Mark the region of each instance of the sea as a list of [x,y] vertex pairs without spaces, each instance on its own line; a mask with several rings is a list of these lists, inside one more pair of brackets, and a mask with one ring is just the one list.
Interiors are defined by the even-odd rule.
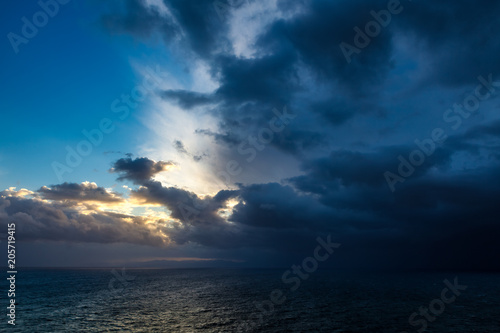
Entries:
[[15,325],[8,324],[7,294],[8,284],[4,283],[1,301],[4,314],[0,328],[1,332],[327,332],[336,333],[361,332],[365,333],[390,332],[500,332],[500,277],[499,273],[427,272],[384,273],[376,272],[349,272],[332,270],[318,271],[300,276],[289,274],[283,279],[286,269],[147,269],[108,268],[100,269],[20,269],[16,275],[15,298]]

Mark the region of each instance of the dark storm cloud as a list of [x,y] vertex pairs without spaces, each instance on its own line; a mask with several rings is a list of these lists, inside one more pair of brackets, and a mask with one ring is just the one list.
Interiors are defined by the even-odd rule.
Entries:
[[355,111],[350,107],[345,107],[332,100],[328,100],[326,101],[322,101],[312,102],[311,107],[312,111],[317,113],[322,116],[332,124],[337,125],[343,124],[355,114]]
[[353,63],[347,65],[338,45],[342,41],[352,43],[355,33],[352,29],[357,26],[363,29],[368,22],[374,20],[369,12],[385,9],[388,1],[311,1],[304,14],[292,20],[276,22],[261,39],[260,44],[266,52],[270,44],[276,48],[280,45],[292,44],[294,49],[300,54],[300,59],[316,71],[319,77],[325,80],[339,80],[354,93],[373,91],[377,84],[384,81],[393,65],[394,45],[394,36],[398,34],[410,37],[415,50],[428,55],[430,66],[427,83],[437,82],[449,85],[464,85],[475,81],[477,76],[489,73],[498,76],[500,69],[496,56],[500,50],[500,42],[494,33],[500,29],[500,23],[497,18],[500,7],[499,1],[483,1],[479,2],[444,0],[442,1],[401,1],[403,10],[400,14],[393,16],[390,24],[382,30],[381,34],[372,39],[369,45],[353,58]]
[[197,134],[212,137],[214,138],[215,142],[220,143],[224,143],[227,145],[235,145],[240,144],[242,140],[234,133],[228,133],[230,132],[222,133],[216,133],[212,131],[205,129],[198,129],[194,132]]
[[166,40],[170,40],[179,33],[177,28],[172,21],[162,16],[157,8],[145,6],[143,0],[126,0],[124,1],[115,1],[111,2],[111,13],[104,15],[101,19],[102,25],[111,31],[119,33],[129,33],[141,37],[148,37],[152,34],[158,31],[162,31],[163,35]]
[[[300,162],[302,174],[287,180],[286,185],[276,183],[240,185],[237,191],[224,192],[202,199],[194,193],[173,187],[165,187],[151,179],[155,172],[147,171],[138,176],[130,174],[124,165],[122,179],[129,179],[142,186],[132,192],[134,199],[164,205],[181,223],[167,233],[178,243],[192,242],[216,248],[246,247],[287,251],[303,250],[308,238],[332,233],[343,246],[345,266],[369,265],[414,268],[500,268],[496,255],[500,249],[497,240],[500,235],[498,201],[500,190],[500,126],[490,102],[482,102],[480,117],[472,117],[460,131],[447,132],[448,139],[436,149],[393,194],[383,176],[386,171],[397,172],[399,155],[405,158],[415,149],[414,136],[428,130],[429,121],[435,121],[435,110],[442,112],[442,104],[478,84],[477,77],[491,75],[496,80],[500,75],[500,40],[496,35],[500,27],[500,3],[496,1],[400,1],[404,9],[348,63],[338,44],[342,42],[353,44],[355,26],[363,29],[373,18],[370,12],[387,8],[387,1],[349,0],[335,1],[278,1],[279,18],[268,22],[257,36],[249,57],[235,55],[229,37],[229,16],[220,21],[210,1],[165,1],[172,16],[159,14],[139,1],[127,1],[128,10],[105,19],[112,30],[128,32],[140,37],[161,34],[169,51],[179,51],[207,64],[211,77],[219,85],[211,94],[179,89],[161,92],[161,97],[193,112],[199,108],[211,113],[218,122],[218,129],[199,129],[195,133],[212,137],[216,143],[233,149],[266,125],[273,115],[271,110],[286,105],[298,118],[269,144],[290,154]],[[229,199],[238,201],[227,221],[220,214]],[[380,128],[395,128],[390,134]],[[368,128],[379,134],[370,136]]]
[[[370,10],[387,8],[386,1],[311,1],[301,14],[290,20],[278,20],[261,37],[258,44],[263,52],[286,50],[290,48],[299,54],[300,60],[313,70],[319,80],[327,84],[331,82],[341,82],[346,91],[359,96],[364,94],[375,87],[374,85],[384,79],[391,66],[391,55],[392,47],[390,30],[386,30],[374,39],[371,43],[352,63],[348,64],[339,46],[341,42],[348,41],[352,44],[355,34],[353,28],[357,26],[364,27],[366,23],[373,19],[370,15]],[[284,1],[281,6],[285,6]]]
[[41,187],[38,191],[42,197],[42,198],[50,200],[64,200],[85,201],[112,202],[122,202],[123,198],[118,194],[107,191],[105,188],[99,187],[95,184],[91,183],[83,183],[79,184],[66,182],[58,185],[45,186]]
[[[335,239],[348,244],[347,249],[350,262],[346,261],[341,265],[358,267],[375,262],[380,267],[429,268],[471,268],[484,269],[499,268],[495,254],[500,248],[494,235],[499,235],[497,201],[500,191],[497,185],[500,178],[499,168],[486,168],[473,174],[436,178],[430,175],[405,183],[396,197],[388,190],[385,184],[366,186],[362,183],[352,183],[350,187],[328,186],[311,194],[298,192],[289,187],[274,183],[245,186],[238,191],[223,191],[212,198],[199,199],[195,194],[174,188],[166,188],[153,181],[134,193],[135,197],[162,204],[173,212],[172,216],[181,220],[181,226],[168,230],[169,237],[177,243],[194,242],[205,246],[222,249],[249,247],[277,251],[297,251],[306,255],[307,248],[302,246],[318,235],[334,234]],[[230,225],[215,213],[230,198],[235,198],[239,201],[229,219]],[[362,182],[373,182],[360,177]],[[326,185],[330,176],[325,175]]]
[[[500,193],[500,164],[497,158],[493,159],[487,157],[497,153],[500,146],[498,123],[476,126],[465,133],[452,136],[429,161],[400,187],[396,194],[389,191],[382,176],[383,172],[393,164],[398,152],[409,151],[410,147],[382,150],[378,153],[364,153],[344,151],[333,152],[329,158],[311,161],[305,165],[306,175],[294,178],[289,181],[302,192],[315,195],[318,201],[328,207],[358,213],[359,217],[354,220],[347,219],[346,230],[340,229],[337,235],[368,251],[382,251],[391,258],[392,265],[410,268],[429,268],[500,269],[494,255],[500,248],[496,240],[500,235],[498,216],[497,199]],[[478,166],[468,170],[455,170],[450,163],[464,152],[475,154],[485,153],[487,159],[478,161]],[[346,220],[342,213],[331,215],[333,223]],[[486,136],[494,139],[485,145]],[[440,168],[442,172],[435,173],[436,167]]]
[[216,63],[220,71],[220,86],[215,93],[218,99],[229,105],[253,102],[284,104],[298,88],[298,79],[295,66],[296,58],[293,50],[282,50],[271,55],[255,59],[239,59],[232,57],[223,57],[217,58]]
[[191,49],[200,55],[206,57],[213,53],[217,45],[225,43],[221,32],[226,28],[216,15],[213,0],[199,0],[195,1],[173,0],[164,0],[165,5],[172,10],[172,13],[183,29],[185,33],[187,41]]
[[201,128],[197,133],[213,136],[218,143],[231,145],[240,143],[242,139],[250,134],[245,132],[261,128],[273,117],[272,110],[277,106],[281,107],[292,98],[294,92],[299,90],[296,69],[294,65],[296,59],[293,53],[283,52],[256,59],[239,59],[228,56],[217,57],[212,64],[218,71],[219,86],[213,94],[204,94],[182,91],[165,91],[161,93],[162,98],[171,100],[187,109],[210,103],[216,103],[217,107],[211,108],[211,112],[221,120],[219,124],[219,132],[215,133]]
[[[215,248],[235,248],[247,246],[262,249],[293,251],[294,247],[317,235],[333,234],[336,240],[349,244],[346,248],[351,262],[346,261],[341,264],[349,267],[375,264],[380,267],[429,268],[464,268],[485,269],[500,268],[495,257],[500,247],[495,239],[499,234],[497,200],[500,190],[497,185],[500,178],[499,167],[482,169],[475,172],[437,178],[429,174],[405,183],[397,196],[391,193],[383,183],[376,184],[361,177],[361,181],[373,184],[353,183],[349,186],[331,186],[308,194],[296,191],[289,187],[274,183],[244,186],[237,192],[238,203],[229,219],[234,224],[230,225],[206,213],[214,210],[201,211],[194,222],[190,222],[188,227],[179,229],[170,234],[175,239],[189,240]],[[156,197],[170,198],[164,204],[171,206],[173,189],[166,189]],[[228,192],[225,197],[233,197],[236,193]],[[328,184],[329,175],[325,175],[325,183]]]
[[273,145],[283,151],[296,155],[300,155],[302,152],[319,147],[328,145],[328,142],[324,133],[320,133],[316,131],[312,130],[303,130],[299,129],[287,129],[280,135],[273,141]]
[[485,124],[474,127],[466,131],[462,137],[465,140],[469,140],[485,138],[500,138],[500,120],[487,124]]
[[[382,176],[385,171],[393,169],[398,166],[399,160],[396,158],[401,155],[405,156],[415,149],[415,146],[403,146],[399,147],[392,147],[382,148],[376,152],[365,152],[341,150],[331,152],[330,156],[311,161],[305,162],[303,166],[306,175],[295,177],[290,180],[294,185],[305,192],[320,193],[325,190],[338,188],[338,186],[378,186],[386,182]],[[439,147],[433,155],[421,166],[416,171],[412,176],[416,178],[420,176],[425,175],[428,170],[434,167],[441,167],[449,163],[453,151]]]
[[[168,90],[160,93],[161,97],[177,104],[186,109],[212,104],[217,104],[210,111],[221,119],[218,133],[202,129],[199,133],[212,135],[218,143],[231,145],[236,144],[257,129],[261,128],[272,116],[271,110],[276,107],[280,108],[293,98],[293,94],[300,90],[297,73],[298,65],[298,52],[283,45],[278,50],[273,50],[269,47],[269,54],[261,57],[249,59],[238,58],[230,54],[224,34],[228,31],[227,22],[220,21],[213,6],[213,1],[178,1],[164,1],[165,4],[182,27],[184,40],[187,44],[187,48],[210,64],[210,71],[219,83],[219,87],[211,94],[180,90]],[[301,143],[301,135],[297,134],[292,150],[290,142],[282,144],[277,140],[271,144],[289,151],[294,151],[303,146],[308,148],[315,140],[304,138],[307,142]],[[136,22],[136,14],[129,10],[124,17],[125,21]],[[139,13],[149,10],[139,0],[135,5],[144,7]],[[163,18],[168,22],[173,18]],[[139,33],[144,30],[137,28]],[[173,46],[170,42],[166,44]]]
[[156,162],[147,158],[139,158],[133,159],[130,157],[117,160],[113,165],[112,170],[111,168],[109,172],[121,174],[118,180],[130,180],[136,184],[140,184],[143,182],[148,180],[158,173],[165,171],[168,166],[174,165],[174,162],[163,162],[165,161]]
[[[172,227],[163,230],[172,242],[179,245],[192,243],[215,249],[225,250],[248,249],[270,251],[285,251],[291,253],[302,253],[308,249],[309,240],[317,237],[318,233],[324,234],[326,230],[334,230],[335,226],[328,226],[327,222],[333,217],[328,214],[329,207],[324,207],[322,212],[314,210],[322,205],[312,200],[307,200],[296,196],[290,188],[284,188],[277,184],[269,184],[257,185],[235,191],[222,190],[212,197],[199,198],[196,194],[180,189],[172,187],[164,187],[158,182],[151,181],[132,193],[134,199],[151,203],[161,204],[172,212],[171,216],[180,222]],[[218,213],[222,211],[227,211],[227,203],[228,199],[236,199],[240,201],[234,212],[229,218],[230,223]],[[308,228],[304,225],[310,218],[314,219]],[[265,197],[259,196],[266,193]]]
[[200,93],[183,90],[166,90],[168,91],[161,92],[160,96],[166,100],[172,101],[176,103],[181,107],[185,109],[191,109],[198,106],[212,103],[214,100],[212,96],[208,94],[204,94]]
[[497,185],[500,177],[498,165],[494,168],[483,168],[471,173],[467,173],[438,179],[431,177],[407,184],[402,193],[396,197],[393,205],[377,207],[383,214],[398,221],[408,232],[410,239],[420,247],[423,256],[419,258],[422,266],[426,264],[435,268],[478,268],[483,269],[500,267],[492,254],[500,249],[498,242],[492,240],[500,235],[500,227],[498,223],[498,210],[495,198],[500,194],[500,190]]
[[452,138],[451,143],[457,145],[455,149],[467,150],[478,155],[482,152],[486,152],[485,158],[489,160],[492,159],[500,160],[500,120],[491,123],[474,127],[465,132],[463,135],[456,138]]
[[500,40],[496,37],[496,33],[500,28],[500,22],[498,16],[500,5],[499,1],[489,0],[477,2],[462,0],[457,1],[449,0],[434,1],[408,2],[405,10],[402,14],[402,20],[397,22],[404,31],[412,34],[417,43],[424,41],[423,45],[431,58],[430,79],[444,84],[457,86],[474,82],[479,75],[485,75],[491,73],[497,78],[500,73],[500,65],[496,56],[500,51]]
[[179,40],[200,56],[207,57],[212,53],[216,45],[222,42],[220,32],[224,27],[217,17],[212,0],[185,1],[181,0],[163,0],[170,12],[166,15],[161,14],[157,7],[147,6],[145,0],[127,0],[124,4],[119,1],[113,1],[109,13],[103,16],[101,20],[104,27],[113,32],[128,33],[140,37],[149,37],[157,33],[168,43]]
[[286,229],[307,229],[317,231],[324,231],[327,229],[333,229],[333,223],[330,227],[328,222],[332,222],[335,214],[332,210],[318,203],[314,198],[306,196],[297,196],[297,194],[292,188],[275,183],[253,185],[242,188],[239,197],[241,201],[235,208],[230,220],[242,224],[262,228],[267,228],[283,230]]
[[[328,100],[322,104],[314,99],[308,102],[308,107],[289,105],[297,98],[297,94],[305,92],[298,73],[299,69],[305,66],[314,73],[319,82],[343,94],[347,92],[356,96],[370,96],[374,82],[382,81],[390,66],[390,32],[383,33],[360,55],[359,60],[351,64],[347,63],[338,45],[343,40],[351,40],[354,36],[353,27],[370,19],[369,11],[379,5],[383,8],[385,2],[339,2],[334,4],[322,1],[305,2],[300,4],[282,1],[278,6],[283,13],[288,13],[295,7],[300,7],[303,12],[290,19],[274,21],[257,39],[256,50],[259,56],[254,58],[240,58],[233,55],[227,41],[228,20],[219,21],[211,1],[163,1],[173,17],[164,17],[165,22],[176,21],[182,29],[183,49],[192,51],[208,63],[213,77],[220,85],[212,94],[181,90],[170,90],[161,92],[161,97],[170,100],[186,109],[214,104],[209,110],[220,119],[219,130],[200,132],[213,136],[218,144],[234,145],[261,128],[270,118],[272,108],[288,105],[290,110],[297,110],[303,113],[316,112],[333,124],[341,124],[358,114],[378,113],[380,108],[358,102],[359,107],[348,106],[350,101],[341,102]],[[292,126],[287,134],[288,139],[272,140],[271,145],[293,154],[300,154],[303,150],[324,145],[323,135],[314,129],[297,129]],[[138,1],[133,5],[143,7],[137,14],[131,10],[127,11],[122,20],[135,22],[144,11],[151,11],[153,22],[157,20],[154,10],[145,8],[145,4]],[[168,47],[175,49],[174,43],[167,40]],[[145,23],[145,29],[135,28],[140,32],[151,27]],[[157,32],[162,33],[163,29],[158,28]]]
[[319,114],[332,125],[337,126],[342,125],[350,119],[358,115],[368,114],[380,116],[384,116],[388,113],[382,106],[378,105],[376,100],[358,100],[335,97],[336,98],[330,98],[323,100],[312,101],[309,107],[311,112]]
[[[297,67],[304,64],[315,73],[318,83],[329,85],[336,83],[336,88],[357,97],[368,97],[377,91],[393,66],[393,39],[395,34],[410,36],[417,49],[421,40],[427,46],[419,50],[428,54],[432,70],[428,74],[429,78],[448,84],[470,83],[479,75],[489,73],[498,74],[500,69],[495,56],[500,49],[500,44],[493,34],[500,27],[495,15],[500,7],[497,1],[484,1],[480,3],[447,0],[437,1],[401,2],[403,11],[392,18],[391,23],[372,39],[369,45],[348,64],[339,46],[341,42],[352,43],[355,35],[354,27],[364,28],[373,18],[370,12],[387,8],[387,1],[311,1],[307,2],[279,1],[278,7],[282,13],[289,13],[298,8],[299,13],[291,18],[276,20],[257,38],[256,49],[259,58],[243,59],[231,55],[226,36],[228,29],[227,20],[218,20],[212,0],[196,1],[165,0],[164,4],[172,14],[161,16],[155,7],[147,7],[144,1],[130,0],[122,8],[103,18],[110,30],[121,30],[138,35],[150,34],[154,32],[164,35],[168,46],[172,48],[172,33],[186,42],[184,47],[209,62],[212,74],[219,79],[221,85],[214,96],[186,91],[168,91],[163,93],[165,98],[171,98],[187,109],[216,100],[224,103],[239,104],[258,101],[262,103],[279,103],[288,102],[298,84],[292,76]],[[347,117],[345,113],[332,110],[331,118],[335,124]]]

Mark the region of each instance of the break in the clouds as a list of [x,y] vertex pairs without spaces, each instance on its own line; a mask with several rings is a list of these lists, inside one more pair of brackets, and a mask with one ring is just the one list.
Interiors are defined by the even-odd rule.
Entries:
[[[500,120],[499,111],[500,75],[499,2],[378,0],[302,1],[282,0],[260,1],[167,0],[161,1],[130,0],[110,2],[97,23],[107,35],[132,37],[134,42],[168,58],[165,64],[142,59],[144,68],[159,65],[171,75],[137,116],[147,130],[137,135],[139,143],[129,148],[142,158],[123,157],[113,162],[109,175],[128,190],[122,194],[89,182],[42,186],[37,192],[22,193],[11,190],[2,192],[2,222],[18,219],[27,240],[148,244],[155,248],[178,250],[189,245],[194,252],[216,251],[224,257],[254,263],[275,259],[274,255],[305,255],[315,237],[330,235],[343,246],[336,265],[364,267],[499,269],[498,259],[500,228],[497,204],[500,191]],[[83,181],[94,181],[90,174]]]

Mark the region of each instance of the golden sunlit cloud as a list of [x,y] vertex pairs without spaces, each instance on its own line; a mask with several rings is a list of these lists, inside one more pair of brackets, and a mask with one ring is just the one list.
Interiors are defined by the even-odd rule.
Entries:
[[16,191],[16,187],[9,187],[8,189],[4,190],[5,194],[10,196],[21,197],[31,196],[35,195],[35,192],[29,190],[24,188],[19,189],[21,190]]

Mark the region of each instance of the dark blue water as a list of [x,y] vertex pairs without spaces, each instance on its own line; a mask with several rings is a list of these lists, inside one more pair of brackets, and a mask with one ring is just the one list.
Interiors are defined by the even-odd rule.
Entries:
[[[109,332],[118,331],[141,332],[379,332],[416,332],[427,324],[427,332],[500,332],[500,274],[447,273],[403,274],[347,273],[331,271],[315,272],[306,280],[302,280],[296,291],[289,290],[295,283],[284,283],[281,278],[284,270],[237,270],[211,269],[189,270],[125,270],[97,269],[92,270],[20,270],[17,276],[16,297],[16,327],[7,325],[6,292],[2,293],[3,322],[0,327],[2,331],[23,332]],[[454,299],[441,310],[439,306],[445,278],[453,282],[456,276],[460,285],[468,286],[457,296],[450,292],[444,296]],[[418,324],[411,325],[408,318],[421,307],[427,308],[434,299],[436,314],[426,319],[421,314],[413,318]],[[273,290],[280,290],[286,298],[278,294],[270,295]],[[281,304],[271,303],[271,298]]]

